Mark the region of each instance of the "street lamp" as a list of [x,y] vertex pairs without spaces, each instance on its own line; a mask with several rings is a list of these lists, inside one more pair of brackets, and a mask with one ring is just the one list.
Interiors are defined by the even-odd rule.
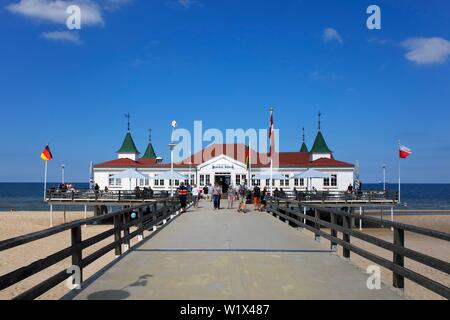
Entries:
[[173,135],[174,131],[177,126],[177,123],[174,119],[171,123],[172,131],[171,138],[171,142],[169,143],[169,147],[171,154],[171,178],[170,182],[171,192],[171,197],[175,196],[174,195],[174,183],[173,179],[174,173],[173,152],[173,151],[176,145],[173,140]]
[[65,169],[65,165],[63,163],[61,166],[61,180],[63,185],[65,182],[65,171],[64,173]]
[[386,191],[386,165],[383,165],[382,169],[383,167],[383,191]]

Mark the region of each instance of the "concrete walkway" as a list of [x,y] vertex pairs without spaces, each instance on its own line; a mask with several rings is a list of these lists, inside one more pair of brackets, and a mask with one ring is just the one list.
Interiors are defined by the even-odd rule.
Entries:
[[384,287],[380,290],[370,290],[366,288],[367,275],[329,250],[329,242],[318,243],[306,235],[266,213],[255,213],[239,214],[234,210],[212,211],[210,202],[202,201],[199,209],[191,209],[188,213],[181,215],[160,232],[124,257],[105,272],[78,294],[74,299],[230,299],[234,300],[247,299],[399,299],[403,298],[389,288]]

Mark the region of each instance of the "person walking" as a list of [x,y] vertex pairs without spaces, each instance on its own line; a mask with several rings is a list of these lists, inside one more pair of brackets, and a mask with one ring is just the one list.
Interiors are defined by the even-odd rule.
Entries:
[[209,183],[208,188],[209,200],[212,201],[213,201],[213,191],[214,187],[210,184]]
[[262,192],[261,195],[261,201],[260,212],[264,211],[266,210],[267,204],[268,192],[267,187],[265,187]]
[[260,211],[260,205],[261,191],[259,187],[257,186],[255,186],[253,190],[253,198],[254,210],[256,211]]
[[228,201],[228,209],[233,209],[233,206],[236,194],[235,187],[234,189],[231,185],[228,189],[227,195]]
[[187,196],[189,192],[187,188],[184,184],[184,182],[181,182],[179,187],[177,190],[177,192],[179,199],[181,207],[181,213],[185,213],[186,211],[187,200]]
[[196,187],[198,186],[194,184],[193,188],[192,189],[193,205],[196,209],[198,206],[199,199],[199,195],[200,193],[199,188]]
[[246,205],[246,191],[247,189],[245,184],[241,184],[239,187],[238,196],[239,194],[239,203],[238,212],[242,212],[245,213]]
[[220,186],[216,183],[213,188],[212,193],[213,200],[214,210],[219,210],[220,208],[220,204],[221,190]]
[[209,198],[209,194],[208,193],[209,189],[207,185],[206,184],[203,188],[203,194],[206,200],[210,199]]

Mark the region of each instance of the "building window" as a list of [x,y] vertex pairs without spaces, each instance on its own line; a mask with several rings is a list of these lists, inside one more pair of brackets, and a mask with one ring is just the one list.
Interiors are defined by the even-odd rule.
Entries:
[[205,184],[205,176],[204,175],[200,175],[200,186],[204,186]]
[[211,179],[210,175],[206,175],[205,178],[206,176],[206,184],[209,185],[211,184]]
[[144,179],[139,179],[139,186],[144,186]]
[[109,186],[121,186],[121,179],[119,178],[112,178],[113,175],[109,175],[109,182],[108,180]]
[[150,182],[149,184],[149,180],[147,177],[145,180],[145,186],[149,186]]
[[240,185],[241,183],[241,176],[240,175],[236,175],[236,185]]
[[338,175],[335,174],[331,175],[331,178],[324,178],[324,186],[328,186],[335,187],[337,186],[337,176]]
[[157,178],[155,181],[154,179],[154,184],[155,186],[159,186],[159,181]]
[[195,184],[195,175],[193,174],[191,174],[190,179],[190,184],[193,185]]
[[179,186],[180,185],[180,181],[179,180],[175,180],[175,186]]
[[266,179],[265,183],[267,187],[268,186],[270,185],[270,179]]
[[280,180],[280,186],[286,186],[288,187],[290,183],[289,182],[289,175],[283,175],[288,179],[284,180]]
[[[256,180],[252,179],[252,186],[259,186],[261,185],[261,181],[260,180]],[[256,176],[257,175],[252,175],[252,178]]]

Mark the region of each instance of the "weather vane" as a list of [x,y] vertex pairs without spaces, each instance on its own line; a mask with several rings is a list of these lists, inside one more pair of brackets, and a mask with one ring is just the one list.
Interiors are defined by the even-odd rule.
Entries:
[[152,129],[150,129],[152,128],[148,129],[149,135],[149,143],[153,142],[152,141]]
[[126,119],[127,117],[127,124],[128,132],[130,132],[130,122],[131,116],[129,112],[126,114],[125,115]]
[[319,110],[318,117],[318,129],[320,132],[321,128],[321,113]]

